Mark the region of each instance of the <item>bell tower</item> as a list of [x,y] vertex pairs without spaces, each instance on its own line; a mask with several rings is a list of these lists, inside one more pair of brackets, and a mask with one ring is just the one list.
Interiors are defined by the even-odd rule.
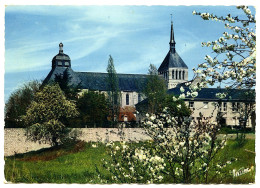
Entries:
[[71,61],[70,57],[66,54],[63,53],[63,45],[62,41],[59,45],[59,53],[55,56],[53,57],[52,62],[52,68],[61,67],[71,67]]
[[179,84],[188,81],[188,67],[184,62],[180,56],[178,54],[175,47],[176,43],[174,37],[173,21],[171,19],[171,25],[170,40],[169,44],[170,48],[168,53],[160,66],[158,70],[158,74],[163,76],[167,83],[169,89],[176,87]]

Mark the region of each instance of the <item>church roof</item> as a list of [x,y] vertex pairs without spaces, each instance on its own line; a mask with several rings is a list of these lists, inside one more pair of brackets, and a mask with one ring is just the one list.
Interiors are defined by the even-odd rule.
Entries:
[[[91,72],[75,72],[70,68],[61,67],[57,67],[53,69],[52,69],[44,81],[43,84],[50,83],[48,82],[54,81],[55,77],[55,75],[63,74],[65,72],[63,71],[68,71],[69,76],[71,77],[69,85],[76,85],[80,84],[81,89],[97,90],[102,91],[106,91],[108,90],[107,81],[107,73]],[[143,90],[144,87],[146,83],[147,77],[147,75],[141,74],[117,74],[118,79],[119,83],[119,90],[122,91],[135,91],[139,92],[139,91]]]
[[169,51],[159,68],[158,71],[161,72],[168,70],[170,68],[187,68],[188,70],[188,67],[184,62],[177,52],[176,51],[174,52]]

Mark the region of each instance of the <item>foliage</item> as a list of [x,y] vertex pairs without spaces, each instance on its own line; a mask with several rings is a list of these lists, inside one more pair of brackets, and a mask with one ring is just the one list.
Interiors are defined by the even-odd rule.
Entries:
[[[222,165],[213,160],[215,156],[220,150],[224,148],[226,141],[225,139],[221,140],[217,139],[217,133],[219,129],[219,126],[213,123],[210,119],[206,119],[202,117],[196,122],[191,122],[190,117],[183,118],[183,122],[178,122],[176,116],[175,118],[167,107],[162,113],[156,115],[154,114],[151,115],[147,114],[147,118],[144,120],[143,125],[146,130],[146,132],[151,138],[153,143],[151,148],[146,147],[132,148],[124,143],[119,146],[115,146],[111,156],[114,162],[109,165],[108,164],[107,169],[111,170],[115,179],[120,181],[124,180],[135,181],[141,181],[136,177],[143,178],[146,183],[159,182],[166,176],[176,183],[190,183],[195,181],[207,183],[209,182],[209,174],[217,169],[218,175],[221,175]],[[155,163],[151,162],[155,159],[159,159]],[[149,172],[148,175],[144,176],[145,172]]]
[[72,102],[67,100],[60,88],[57,84],[54,85],[47,85],[40,91],[36,93],[35,98],[27,110],[26,115],[23,116],[23,119],[27,126],[27,137],[34,141],[44,141],[49,143],[53,145],[57,145],[63,142],[63,139],[67,136],[69,132],[64,123],[67,118],[73,117],[79,115],[76,109],[76,105]]
[[113,127],[117,122],[118,120],[118,116],[120,105],[120,95],[119,86],[119,82],[116,71],[114,65],[114,61],[111,55],[109,57],[107,68],[108,75],[107,80],[107,85],[108,97],[110,105],[111,117]]
[[[255,95],[251,95],[255,92],[251,90],[256,86],[256,41],[255,24],[256,22],[255,17],[247,6],[237,6],[237,8],[242,10],[245,14],[242,16],[233,16],[229,13],[226,17],[218,16],[212,14],[193,11],[193,14],[201,16],[202,19],[220,21],[224,23],[226,28],[230,30],[230,32],[225,31],[219,39],[215,41],[202,42],[202,46],[211,47],[215,58],[208,55],[205,56],[205,63],[199,64],[197,69],[194,69],[194,73],[198,74],[201,78],[201,82],[190,89],[198,90],[208,84],[213,86],[217,83],[219,88],[225,87],[226,90],[216,95],[219,99],[224,99],[231,89],[243,89],[244,94],[240,99],[245,104],[240,105],[239,112],[240,116],[239,121],[244,130],[250,117],[251,119],[255,118]],[[222,105],[220,101],[219,106]]]
[[[162,104],[163,104],[162,106],[163,108],[158,112],[163,112],[164,109],[167,109],[168,112],[171,116],[176,117],[176,120],[179,125],[183,122],[185,118],[190,116],[192,112],[191,112],[190,108],[188,108],[183,100],[177,100],[175,96],[167,94]],[[174,98],[174,102],[173,100]]]
[[81,95],[77,101],[77,106],[80,113],[80,117],[85,125],[88,124],[94,125],[95,128],[98,123],[99,126],[103,124],[107,121],[108,113],[108,102],[104,94],[92,91],[87,91],[89,92],[84,92],[82,96]]
[[163,108],[162,105],[164,100],[166,96],[166,92],[167,90],[165,81],[161,78],[159,77],[157,69],[154,64],[150,64],[150,66],[148,72],[148,76],[146,85],[143,92],[146,97],[147,97],[148,103],[148,112],[151,113],[155,113],[162,109]]
[[80,90],[81,84],[79,84],[75,86],[71,84],[71,77],[68,71],[68,69],[66,69],[63,74],[61,74],[55,75],[55,77],[54,81],[59,84],[59,85],[61,89],[64,93],[67,99],[72,100],[76,100],[78,95],[78,93]]
[[5,127],[8,128],[13,127],[17,128],[24,127],[24,123],[21,118],[22,115],[25,115],[27,109],[33,100],[36,92],[38,92],[41,84],[39,81],[35,80],[25,84],[20,88],[13,92],[5,105]]
[[206,62],[199,65],[198,69],[194,72],[200,75],[202,79],[202,83],[198,84],[201,86],[208,84],[212,85],[218,83],[226,85],[226,88],[251,88],[255,86],[256,82],[256,51],[255,16],[251,14],[250,9],[246,6],[239,6],[236,8],[244,10],[245,16],[240,18],[237,16],[232,16],[229,14],[225,17],[220,17],[212,14],[206,13],[198,13],[194,10],[193,14],[199,15],[205,20],[213,20],[220,21],[224,23],[226,28],[231,30],[231,33],[225,32],[223,34],[218,40],[210,42],[203,42],[202,46],[212,47],[213,52],[217,56],[213,58],[208,55],[207,54],[205,58]]
[[123,142],[119,145],[116,144],[112,142],[105,145],[110,148],[110,153],[112,162],[107,162],[103,160],[104,167],[112,173],[112,180],[116,183],[147,183],[160,182],[163,178],[160,172],[165,168],[166,164],[164,163],[164,159],[156,155],[156,151],[150,149],[146,150],[146,149],[151,147],[151,144],[149,142],[141,147],[137,145],[133,144],[128,145],[126,142]]
[[[75,145],[71,144],[61,145],[57,147],[47,148],[23,154],[7,157],[5,157],[5,162],[4,173],[6,181],[14,183],[88,183],[95,184],[107,183],[109,184],[117,182],[111,179],[112,171],[108,171],[102,167],[101,158],[108,163],[111,161],[110,151],[110,147],[106,147],[106,144],[102,143],[90,143],[92,142],[84,143],[80,142]],[[223,162],[227,161],[232,157],[237,159],[237,160],[227,165],[225,174],[221,177],[212,179],[211,184],[226,184],[235,183],[246,184],[255,182],[255,175],[253,171],[236,177],[230,176],[228,174],[233,174],[233,170],[238,171],[243,168],[250,168],[255,165],[255,154],[244,151],[247,150],[254,151],[255,147],[255,139],[251,139],[241,148],[234,147],[235,141],[229,139],[224,149],[218,153],[215,159]],[[131,143],[130,147],[145,147],[148,151],[150,146],[153,147],[152,143],[147,142]],[[161,183],[175,183],[165,175]],[[113,147],[120,146],[119,142],[115,142]],[[215,173],[214,172],[210,175],[214,177]],[[143,181],[142,183],[147,183]]]

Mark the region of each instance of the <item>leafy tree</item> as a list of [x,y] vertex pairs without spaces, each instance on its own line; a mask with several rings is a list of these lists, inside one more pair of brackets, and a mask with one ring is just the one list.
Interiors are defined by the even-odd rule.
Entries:
[[35,80],[25,84],[20,88],[13,92],[5,105],[5,127],[13,127],[17,128],[20,127],[24,127],[24,123],[22,120],[21,116],[25,114],[28,107],[34,99],[35,93],[39,91],[39,88],[41,84],[39,81]]
[[108,74],[107,81],[107,87],[109,103],[110,103],[111,119],[113,126],[117,123],[118,119],[119,110],[120,106],[120,95],[119,86],[119,82],[116,71],[114,66],[114,62],[112,56],[110,55],[109,57],[107,69]]
[[23,118],[27,126],[27,137],[32,140],[36,142],[37,141],[41,142],[42,141],[48,142],[52,145],[57,145],[64,142],[68,135],[70,131],[63,122],[66,122],[66,118],[74,117],[78,115],[78,111],[76,109],[76,105],[72,102],[66,99],[65,95],[60,88],[56,83],[55,85],[45,85],[42,90],[37,92],[33,101],[27,110]]
[[92,91],[88,91],[90,92],[84,92],[82,96],[80,97],[79,98],[77,102],[77,106],[80,113],[80,117],[85,125],[88,124],[92,124],[95,128],[98,124],[99,126],[103,124],[107,121],[108,113],[108,102],[104,94],[99,93]]
[[151,113],[155,113],[162,109],[163,106],[162,105],[165,99],[167,90],[165,82],[161,77],[159,77],[157,69],[154,64],[150,64],[150,66],[148,72],[148,76],[147,83],[145,87],[143,92],[146,97],[147,97],[148,103],[148,112]]
[[55,75],[55,77],[54,81],[59,84],[59,85],[61,89],[64,93],[67,99],[72,100],[76,100],[79,92],[80,91],[81,83],[75,86],[75,85],[70,84],[71,80],[71,77],[68,71],[68,69],[66,69],[63,74],[59,74]]

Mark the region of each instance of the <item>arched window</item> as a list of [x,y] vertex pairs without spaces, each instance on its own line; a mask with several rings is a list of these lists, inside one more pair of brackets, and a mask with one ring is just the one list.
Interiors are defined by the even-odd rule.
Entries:
[[183,80],[185,80],[185,71],[183,71]]
[[174,73],[175,71],[173,69],[172,74],[172,79],[174,79]]
[[126,105],[129,105],[129,94],[126,94]]
[[181,79],[181,71],[179,71],[179,79]]

